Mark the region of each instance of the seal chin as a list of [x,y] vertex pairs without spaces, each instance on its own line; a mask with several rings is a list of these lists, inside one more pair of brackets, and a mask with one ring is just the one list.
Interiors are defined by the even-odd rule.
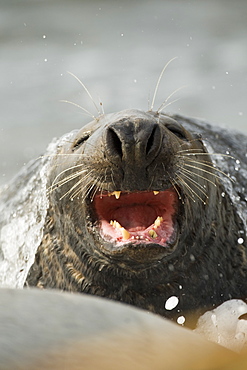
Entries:
[[127,247],[147,247],[150,245],[167,249],[173,248],[177,239],[178,229],[178,196],[172,187],[164,191],[121,192],[117,191],[110,193],[105,192],[96,194],[93,201],[94,212],[100,235],[103,240],[111,245],[109,249],[118,251]]

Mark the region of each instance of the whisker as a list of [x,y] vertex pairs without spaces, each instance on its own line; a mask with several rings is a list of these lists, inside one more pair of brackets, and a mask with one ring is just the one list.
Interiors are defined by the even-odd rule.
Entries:
[[[72,200],[77,197],[79,197],[80,194],[82,194],[84,189],[87,188],[88,184],[88,183],[84,185],[86,186],[80,187],[78,188],[80,189],[76,189],[70,196],[71,201]],[[79,183],[78,182],[77,186],[81,185]]]
[[100,111],[91,95],[89,91],[82,81],[75,75],[71,72],[68,71],[68,73],[76,79],[84,89],[88,95],[95,107],[98,114],[99,115],[100,115]]
[[99,103],[101,110],[103,116],[105,114],[104,109],[103,103],[101,99],[100,99]]
[[52,185],[48,188],[48,189],[51,193],[54,189],[59,188],[64,185],[70,181],[71,181],[83,174],[83,173],[87,171],[84,170],[82,171],[78,171],[68,176]]
[[[200,164],[207,167],[212,169],[220,173],[226,177],[233,182],[235,181],[229,176],[229,175],[222,171],[212,165],[210,165],[200,162],[196,161],[192,162],[191,160],[191,163]],[[208,173],[216,177],[220,178],[220,176],[218,176],[214,173],[207,171],[203,168],[195,166],[193,166],[189,164],[184,161],[184,165],[190,167],[200,170],[203,172]]]
[[191,193],[192,194],[192,198],[191,199],[195,202],[194,194],[205,206],[206,204],[206,203],[192,188],[188,185],[184,179],[179,176],[177,176],[178,178],[186,187]]
[[190,157],[186,158],[183,156],[178,156],[178,157],[183,159],[185,161],[183,162],[192,163],[201,163],[203,166],[204,164],[209,166],[210,167],[215,169],[216,167],[215,168],[214,164],[212,164],[211,160],[203,160],[203,159],[199,161],[195,161],[195,159],[191,157],[190,159]]
[[76,168],[83,166],[85,164],[78,164],[80,165],[75,165],[64,170],[59,173],[55,178],[52,183],[51,187],[52,187],[58,178],[65,173]]
[[[205,155],[203,156],[221,156],[233,159],[234,159],[236,158],[232,156],[227,154],[217,153],[207,153],[209,152],[203,153],[199,153],[195,152],[193,153],[185,153],[181,155],[181,157],[184,156],[197,156],[197,155],[201,156]],[[185,150],[183,151],[179,151],[176,153],[180,153],[188,151],[189,150]],[[195,150],[197,149],[193,149],[191,150]]]
[[90,112],[86,109],[82,107],[78,104],[67,100],[60,100],[60,102],[67,103],[72,105],[80,109],[86,114],[94,119],[95,119],[95,116]]
[[172,104],[180,100],[180,98],[176,99],[168,103],[161,108],[163,109],[159,109],[158,113],[160,113],[166,108]]
[[89,194],[95,185],[95,183],[91,184],[91,185],[86,191],[83,197],[83,202],[87,197],[88,195],[89,197]]
[[192,182],[195,187],[204,194],[207,199],[208,197],[208,196],[206,192],[203,190],[205,190],[202,185],[197,183],[194,179],[190,178],[187,174],[183,173],[182,173],[185,178],[186,176],[186,179],[190,182]]
[[170,63],[176,59],[178,58],[176,57],[173,58],[167,62],[165,66],[163,68],[158,79],[154,92],[154,93],[150,109],[151,112],[153,109],[157,93],[160,83],[162,77],[166,69],[169,65]]
[[[55,185],[50,191],[50,193],[55,190],[55,189],[60,187],[64,185],[70,181],[75,179],[81,175],[84,171],[77,171],[79,172],[74,175],[76,176],[69,176],[61,180],[61,184],[60,182],[58,186],[57,187],[55,183]],[[64,197],[72,192],[74,188],[76,188],[79,184],[87,179],[92,174],[93,170],[91,170],[84,176],[75,184],[64,194],[63,195],[60,199],[60,200],[64,198]]]
[[[182,147],[186,145],[187,145],[188,141],[189,143],[198,142],[198,140],[202,140],[206,141],[207,140],[200,136],[198,137],[197,137],[193,139],[189,140],[186,142],[180,144],[180,147]],[[185,150],[185,151],[189,150],[187,151],[191,150],[191,151],[195,150],[199,150],[203,151],[203,149],[192,148],[190,149]],[[206,151],[205,154],[207,153]]]
[[[82,178],[77,182],[75,183],[77,184],[75,184],[64,194],[58,199],[61,200],[68,195],[76,188],[84,181],[84,178]],[[70,199],[72,199],[71,197]]]
[[[194,202],[196,202],[195,198],[193,193],[189,193],[191,192],[190,189],[188,189],[190,192],[187,192],[187,196]],[[187,184],[181,177],[177,175],[178,182],[179,180],[181,184],[182,182],[186,188],[188,186],[190,188]]]
[[[85,181],[91,176],[93,172],[95,172],[96,171],[92,170],[86,174],[87,175],[83,177],[66,192],[60,199],[60,200],[64,198],[67,194],[68,195],[81,184]],[[86,184],[82,187],[81,188],[80,186],[79,193],[85,189],[83,188],[86,188],[88,184]],[[72,199],[76,196],[74,194],[78,193],[77,192],[77,190],[71,197],[70,195],[70,199]]]
[[178,189],[177,190],[177,185],[174,180],[171,179],[169,175],[168,174],[169,180],[171,183],[177,194],[179,199],[181,200],[182,204],[184,204],[184,202],[180,193]]
[[95,185],[95,187],[94,191],[92,193],[90,199],[92,203],[93,201],[93,200],[96,194],[100,188],[100,185],[96,185],[98,186]]
[[[94,184],[95,188],[91,195],[91,202],[92,202],[97,192],[101,189],[101,195],[103,190],[102,187],[103,182],[102,178],[103,180],[103,175],[101,176],[99,176],[97,180]],[[98,183],[96,186],[96,182]]]
[[[192,149],[186,149],[177,151],[177,153],[192,152],[191,154],[198,154],[200,154],[196,152],[194,153],[194,151],[198,151],[198,150],[204,153],[201,153],[205,155],[208,154],[208,153],[203,152],[203,149],[190,148]],[[182,154],[185,155],[187,154]]]
[[161,105],[157,111],[158,113],[162,112],[163,109],[167,106],[166,104],[171,97],[176,93],[186,87],[187,86],[182,86],[178,88],[169,95]]
[[[73,199],[78,196],[79,196],[79,194],[84,192],[88,187],[91,183],[91,181],[86,183],[85,182],[84,186],[81,187],[72,194],[70,198]],[[95,186],[98,181],[99,177],[98,175],[98,178],[95,179],[92,185],[94,185]],[[93,169],[90,174],[90,177],[94,171],[95,172]],[[81,180],[85,181],[86,179],[85,177]],[[77,183],[77,187],[78,186],[81,184]],[[85,199],[86,195],[82,198]],[[89,177],[88,175],[87,177]],[[86,191],[87,193],[87,190]]]
[[218,186],[214,183],[214,182],[207,178],[201,175],[197,174],[194,173],[194,172],[187,169],[179,165],[178,166],[180,169],[180,173],[186,172],[186,173],[190,175],[197,176],[200,178],[201,178],[210,183],[216,187]]

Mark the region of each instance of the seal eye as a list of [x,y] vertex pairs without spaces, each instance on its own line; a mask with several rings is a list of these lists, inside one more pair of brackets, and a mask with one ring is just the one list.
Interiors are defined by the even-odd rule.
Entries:
[[81,137],[76,140],[73,146],[73,150],[79,149],[77,148],[80,146],[90,137],[91,133],[92,132],[85,132]]
[[170,124],[165,126],[167,127],[166,128],[180,139],[183,140],[187,140],[187,138],[183,130],[183,128],[177,125]]

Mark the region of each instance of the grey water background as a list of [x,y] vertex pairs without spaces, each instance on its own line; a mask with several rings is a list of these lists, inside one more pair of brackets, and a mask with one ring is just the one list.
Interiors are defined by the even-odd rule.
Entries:
[[105,113],[129,108],[148,109],[150,105],[158,77],[164,65],[173,57],[178,57],[168,67],[161,81],[155,104],[156,109],[173,91],[182,86],[187,86],[170,99],[180,99],[167,107],[166,111],[204,118],[212,123],[240,130],[247,134],[247,0],[226,1],[214,0],[205,1],[169,0],[164,1],[130,0],[121,1],[75,0],[0,0],[0,184],[5,183],[24,163],[42,154],[53,137],[58,137],[67,132],[80,127],[91,120],[80,109],[60,101],[65,100],[71,101],[90,111],[94,116],[98,114],[87,94],[77,81],[67,71],[71,72],[81,79],[90,91],[96,103],[103,102]]

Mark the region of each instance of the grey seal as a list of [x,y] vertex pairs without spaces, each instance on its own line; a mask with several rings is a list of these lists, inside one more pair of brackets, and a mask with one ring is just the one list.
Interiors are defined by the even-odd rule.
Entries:
[[[176,321],[183,315],[186,325],[193,326],[199,315],[229,299],[245,298],[247,294],[246,225],[246,156],[247,138],[243,135],[218,128],[201,121],[177,115],[168,115],[158,112],[134,110],[124,111],[100,116],[78,131],[74,132],[56,148],[46,169],[47,177],[47,209],[42,230],[42,235],[33,264],[26,279],[26,285],[88,293],[120,301],[145,309]],[[168,303],[174,298],[171,308]]]

